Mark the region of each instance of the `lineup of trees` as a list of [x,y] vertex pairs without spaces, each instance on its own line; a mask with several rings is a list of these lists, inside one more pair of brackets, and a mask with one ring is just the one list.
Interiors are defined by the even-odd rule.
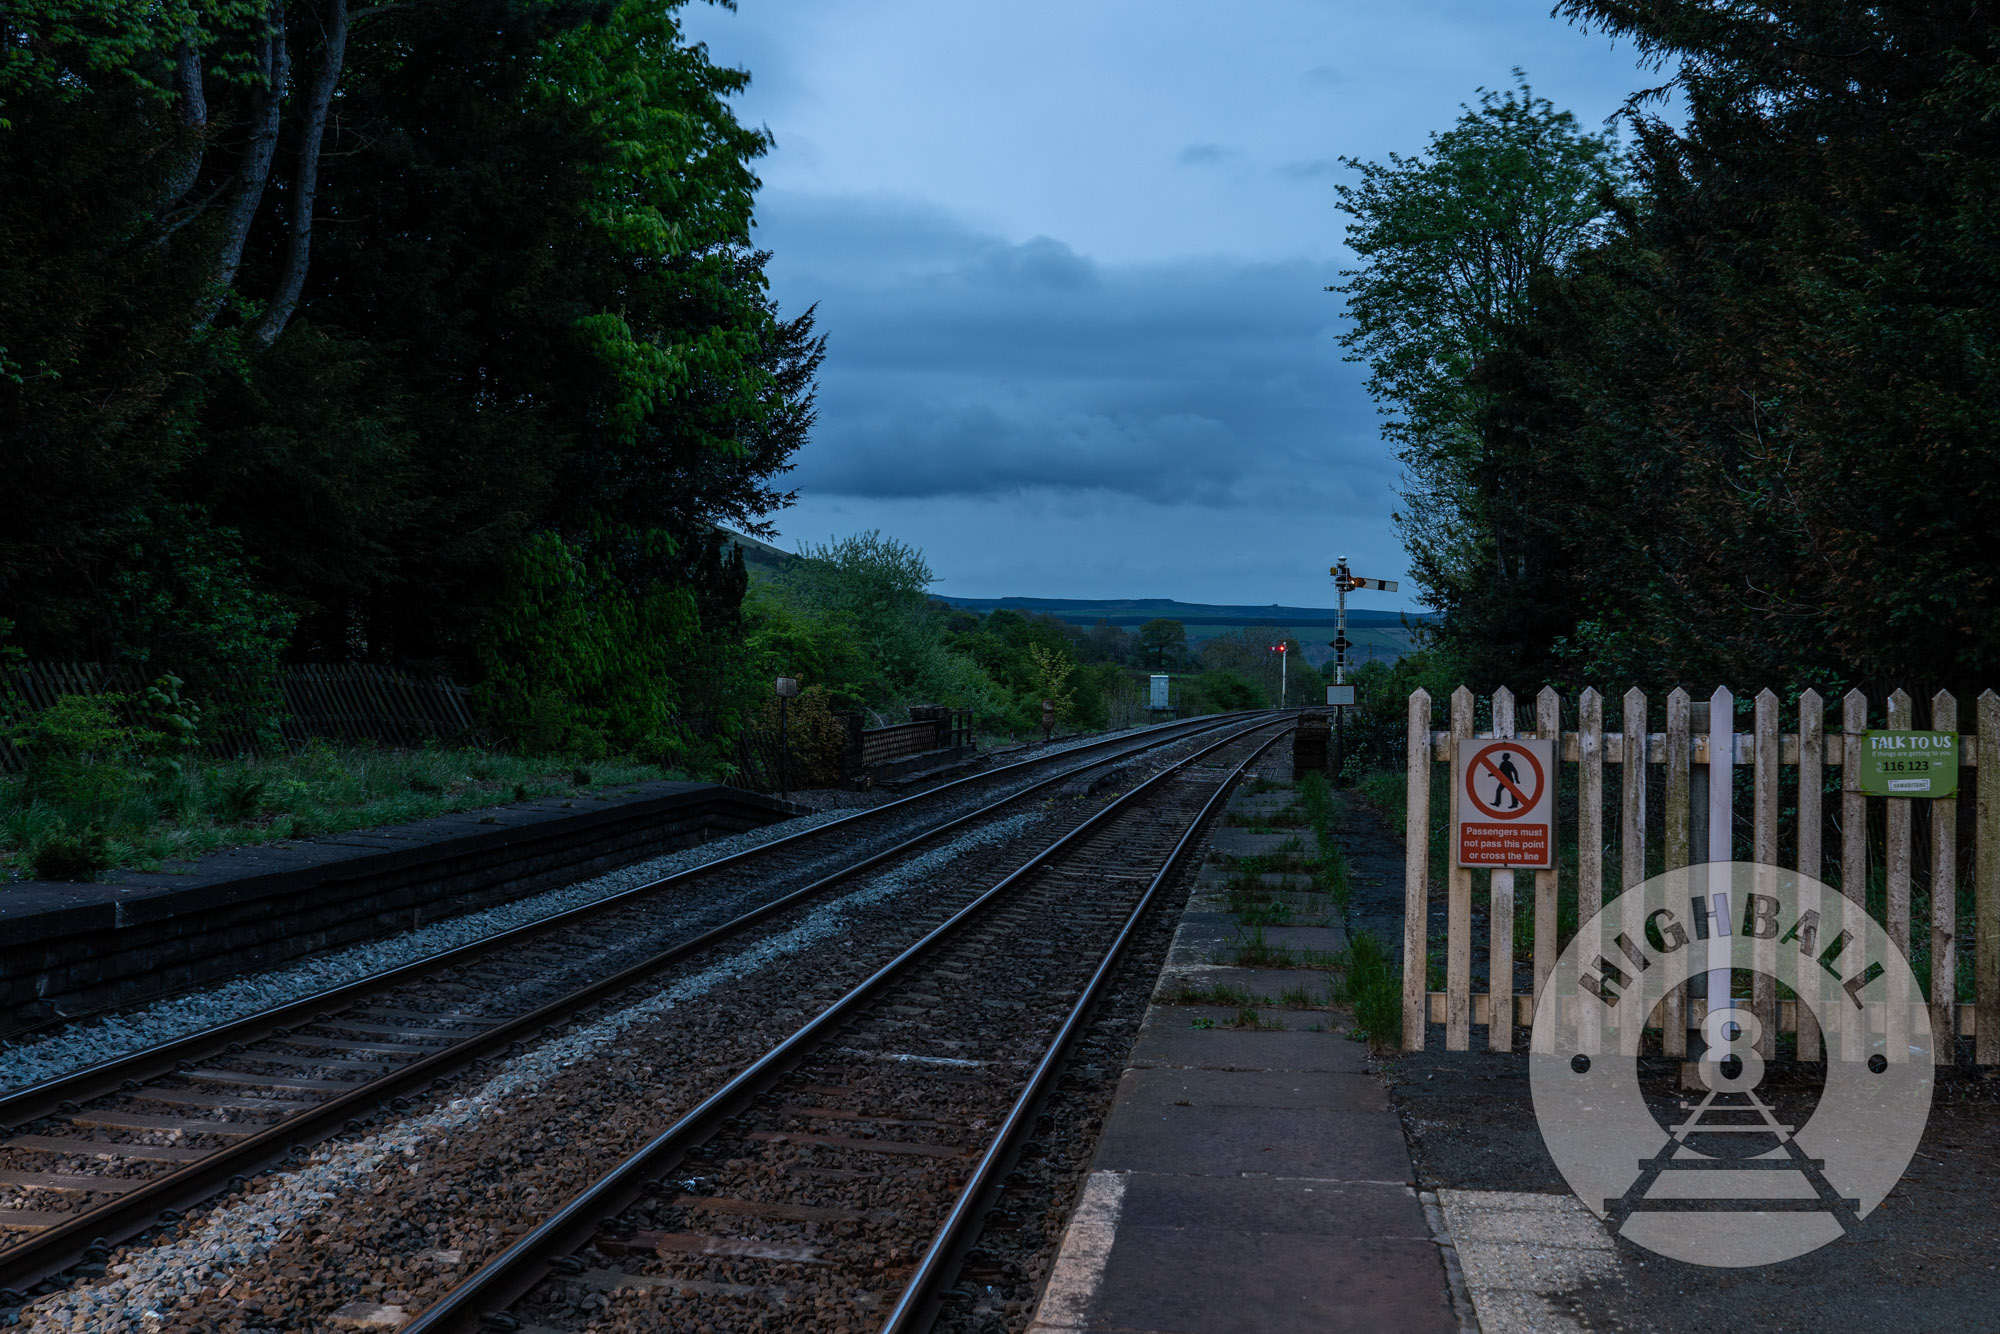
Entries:
[[[1143,697],[1144,652],[1136,636],[1102,621],[1087,630],[1048,614],[999,609],[981,615],[930,596],[933,574],[920,550],[874,532],[807,547],[774,576],[754,579],[743,608],[750,674],[761,680],[778,671],[794,672],[833,709],[857,709],[872,721],[889,721],[914,702],[970,708],[976,728],[989,734],[1028,734],[1041,726],[1043,700],[1054,702],[1061,727],[1091,729],[1137,721]],[[1179,704],[1191,710],[1261,707],[1275,700],[1275,679],[1267,692],[1260,671],[1240,672],[1246,654],[1206,647],[1200,661],[1174,664],[1198,669],[1185,681]]]
[[759,531],[812,420],[814,375],[822,353],[810,310],[783,315],[765,294],[764,255],[749,241],[756,160],[769,140],[735,120],[725,100],[746,82],[681,37],[674,2],[401,4],[314,0],[169,0],[150,6],[59,0],[0,9],[0,408],[11,493],[0,540],[0,614],[8,646],[43,658],[154,662],[209,690],[266,676],[284,658],[425,664],[481,680],[505,730],[526,735],[674,750],[673,718],[724,705],[729,684],[704,668],[739,631],[746,577],[714,525]]
[[1588,132],[1526,87],[1486,96],[1418,157],[1370,165],[1344,198],[1362,268],[1345,276],[1353,354],[1367,362],[1407,474],[1400,519],[1420,588],[1445,615],[1435,643],[1473,683],[1564,681],[1986,687],[2000,668],[2000,544],[1990,519],[2000,478],[1993,425],[2000,417],[2000,180],[2000,48],[1979,6],[1966,0],[1909,6],[1566,0],[1560,12],[1634,44],[1658,64],[1685,123],[1670,123],[1658,102],[1636,101],[1630,147]]

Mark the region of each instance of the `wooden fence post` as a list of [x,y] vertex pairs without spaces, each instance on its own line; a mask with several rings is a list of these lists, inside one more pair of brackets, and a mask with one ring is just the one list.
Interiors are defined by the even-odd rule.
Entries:
[[[1852,688],[1843,698],[1842,865],[1840,886],[1843,897],[1841,927],[1857,942],[1865,937],[1867,887],[1867,804],[1858,784],[1867,722],[1867,698],[1861,690]],[[1836,1006],[1828,1008],[1841,1014],[1842,1060],[1861,1061],[1867,1039],[1866,1012],[1858,1016]],[[1821,930],[1830,940],[1834,934],[1830,923]]]
[[[1559,859],[1552,856],[1550,869],[1536,871],[1533,958],[1533,995],[1538,1001],[1555,965],[1559,947],[1558,934]],[[1554,761],[1549,779],[1556,818],[1559,823],[1560,799],[1558,779],[1562,771],[1561,698],[1552,688],[1545,686],[1537,696],[1537,736],[1551,743]]]
[[[1667,696],[1666,709],[1663,851],[1664,870],[1678,870],[1690,865],[1691,815],[1691,698],[1685,689],[1676,687]],[[1669,1057],[1685,1058],[1687,1051],[1687,985],[1669,988],[1663,1009],[1663,1054]]]
[[[1469,1050],[1471,1014],[1471,871],[1458,866],[1453,854],[1448,878],[1447,937],[1446,1040],[1447,1050]],[[1452,808],[1455,812],[1461,776],[1458,770],[1459,742],[1472,736],[1474,708],[1472,692],[1461,685],[1451,694],[1449,755]]]
[[[1602,906],[1604,841],[1603,834],[1603,765],[1604,761],[1603,700],[1600,692],[1591,686],[1580,693],[1578,709],[1578,910],[1579,930],[1594,918]],[[1585,1007],[1578,1011],[1578,1041],[1584,1054],[1598,1054],[1599,1020],[1595,1009]]]
[[[1758,884],[1775,883],[1779,860],[1779,787],[1781,759],[1777,695],[1767,687],[1757,694],[1754,701],[1753,802],[1753,860],[1765,869],[1753,877]],[[1772,936],[1753,940],[1752,1007],[1761,1027],[1757,1052],[1767,1060],[1776,1058],[1779,1029],[1775,974],[1777,955],[1774,926]]]
[[1432,700],[1428,692],[1419,687],[1409,698],[1406,737],[1406,812],[1405,919],[1403,961],[1403,1023],[1402,1044],[1405,1051],[1423,1050],[1428,1011],[1428,965],[1427,954],[1430,803],[1431,776],[1433,764],[1431,729]]
[[[1908,959],[1911,937],[1912,831],[1913,799],[1891,796],[1885,799],[1886,813],[1885,871],[1887,928],[1891,938]],[[1908,1061],[1908,1037],[1910,997],[1902,983],[1907,974],[1895,969],[1890,976],[1884,1025],[1888,1059],[1899,1064]],[[1912,699],[1899,687],[1888,698],[1888,725],[1891,730],[1910,730],[1913,724]]]
[[1988,688],[1977,699],[1977,763],[1975,819],[1975,1062],[1982,1065],[2000,1064],[2000,695]]
[[[1956,1063],[1956,995],[1957,795],[1930,802],[1932,835],[1930,891],[1931,909],[1931,1006],[1935,1062],[1942,1066]],[[1932,728],[1956,736],[1959,726],[1957,701],[1951,693],[1940,690],[1932,698]]]
[[[1824,778],[1825,740],[1824,736],[1825,702],[1816,690],[1808,689],[1800,696],[1799,711],[1798,817],[1797,868],[1802,876],[1800,912],[1822,911],[1823,905],[1818,886],[1824,880],[1822,790]],[[1815,1007],[1819,993],[1819,969],[1803,961],[1796,971],[1795,990],[1798,996],[1797,1056],[1802,1061],[1822,1060],[1822,1037]]]
[[[1645,850],[1648,741],[1646,695],[1635,687],[1628,690],[1623,699],[1623,802],[1621,842],[1621,895],[1623,928],[1633,939],[1643,939],[1644,905],[1639,896],[1626,893],[1645,880]],[[1621,1050],[1628,1055],[1637,1053],[1643,1033],[1642,1025],[1627,1025],[1621,1033]]]

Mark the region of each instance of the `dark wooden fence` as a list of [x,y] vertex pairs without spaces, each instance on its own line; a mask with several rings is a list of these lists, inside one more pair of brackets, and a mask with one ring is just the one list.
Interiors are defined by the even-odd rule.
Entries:
[[[203,752],[217,759],[262,752],[275,741],[296,747],[314,736],[342,742],[404,745],[469,739],[477,730],[469,705],[469,691],[452,680],[367,664],[308,664],[282,668],[277,683],[283,706],[275,739],[228,719],[222,710],[210,710],[202,729]],[[89,663],[32,663],[5,670],[4,679],[30,715],[52,706],[62,695],[115,693],[126,697],[120,711],[128,723],[144,724],[143,691],[163,673],[157,668]],[[23,756],[4,735],[0,733],[0,771],[20,772]],[[248,691],[248,681],[224,682],[224,687]]]

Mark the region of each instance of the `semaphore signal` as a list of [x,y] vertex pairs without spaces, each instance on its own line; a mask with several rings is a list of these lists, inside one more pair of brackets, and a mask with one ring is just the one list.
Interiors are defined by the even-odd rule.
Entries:
[[1344,556],[1330,570],[1338,594],[1336,638],[1328,643],[1335,651],[1336,682],[1328,691],[1328,704],[1334,708],[1335,722],[1332,768],[1337,781],[1342,760],[1341,750],[1343,709],[1355,703],[1352,689],[1344,684],[1347,651],[1354,645],[1347,635],[1346,601],[1349,591],[1370,590],[1392,592],[1399,590],[1397,581],[1374,579],[1353,575]]

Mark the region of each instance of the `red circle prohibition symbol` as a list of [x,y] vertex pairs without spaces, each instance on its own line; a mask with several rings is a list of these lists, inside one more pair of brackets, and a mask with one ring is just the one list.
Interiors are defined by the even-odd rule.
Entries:
[[[1467,768],[1465,782],[1466,794],[1477,809],[1491,818],[1499,820],[1514,820],[1523,818],[1533,809],[1543,791],[1545,775],[1532,750],[1513,742],[1501,741],[1485,747],[1476,753]],[[1488,758],[1502,749],[1524,757],[1534,777],[1531,787],[1533,797],[1501,773]],[[1503,811],[1485,803],[1478,794],[1478,783],[1484,778],[1492,778],[1513,794],[1520,803],[1519,808]]]

